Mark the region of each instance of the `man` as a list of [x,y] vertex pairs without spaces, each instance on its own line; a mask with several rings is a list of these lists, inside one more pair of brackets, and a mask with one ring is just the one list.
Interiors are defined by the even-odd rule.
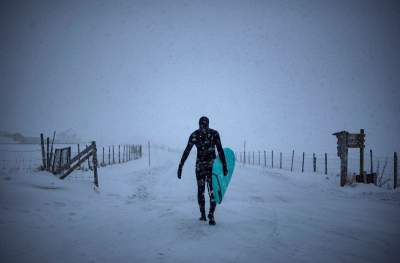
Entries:
[[209,128],[209,119],[204,116],[199,119],[199,129],[193,132],[190,136],[188,142],[181,159],[178,170],[178,178],[181,179],[182,168],[194,144],[197,148],[196,171],[196,175],[198,190],[197,196],[201,214],[200,221],[206,221],[205,210],[205,199],[204,195],[205,189],[205,185],[207,182],[210,201],[210,208],[208,216],[210,226],[211,225],[215,225],[214,212],[215,212],[216,204],[214,197],[212,182],[212,169],[214,160],[216,157],[215,150],[215,146],[217,147],[218,153],[223,166],[223,172],[225,177],[228,174],[226,161],[219,134],[217,131]]

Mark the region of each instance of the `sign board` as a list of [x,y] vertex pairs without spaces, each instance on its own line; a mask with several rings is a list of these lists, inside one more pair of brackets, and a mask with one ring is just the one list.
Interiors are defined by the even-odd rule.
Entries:
[[364,150],[365,146],[364,144],[365,140],[365,136],[364,129],[360,129],[360,134],[351,134],[346,131],[342,131],[332,134],[337,137],[337,153],[341,160],[341,186],[345,186],[344,185],[347,179],[348,152],[348,148],[360,148],[360,176],[364,178],[364,182],[367,182],[366,175],[363,169],[364,167]]
[[348,134],[347,141],[347,147],[352,148],[359,148],[361,147],[360,134]]

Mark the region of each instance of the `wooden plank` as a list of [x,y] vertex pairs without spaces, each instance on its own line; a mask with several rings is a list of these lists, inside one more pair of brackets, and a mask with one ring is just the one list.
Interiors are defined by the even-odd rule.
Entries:
[[[75,162],[79,159],[84,155],[90,151],[92,150],[92,145],[90,145],[90,146],[86,148],[79,154],[74,157],[70,160],[70,164],[74,163]],[[81,161],[80,164],[82,163]]]
[[[77,144],[78,156],[80,153],[80,144],[79,143]],[[81,169],[80,165],[78,168],[79,169]]]
[[[91,155],[90,154],[86,154],[86,155],[82,157],[80,161],[76,162],[75,164],[65,171],[63,175],[59,178],[61,179],[64,179],[66,177],[71,173],[80,165],[87,160],[88,160]],[[90,145],[87,149],[91,149]]]
[[54,175],[56,172],[55,168],[56,158],[56,154],[58,149],[55,149],[55,151],[52,164],[52,169],[51,170]]
[[348,134],[347,141],[347,147],[352,148],[359,148],[360,146],[360,138],[359,134]]

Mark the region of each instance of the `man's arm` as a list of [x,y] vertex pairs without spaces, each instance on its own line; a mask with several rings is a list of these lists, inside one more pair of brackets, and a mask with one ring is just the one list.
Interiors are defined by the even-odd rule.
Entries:
[[185,149],[181,158],[181,160],[179,164],[178,171],[178,176],[179,180],[181,178],[182,168],[185,162],[188,157],[191,150],[194,144],[193,140],[194,138],[193,133],[189,138],[187,145]]
[[194,138],[193,133],[189,138],[187,145],[185,149],[181,158],[180,165],[181,166],[183,166],[185,162],[188,157],[191,150],[194,144],[193,141],[193,136]]
[[216,132],[216,145],[219,157],[221,161],[222,162],[224,175],[227,175],[227,166],[225,157],[223,149],[221,143],[220,137],[218,132]]

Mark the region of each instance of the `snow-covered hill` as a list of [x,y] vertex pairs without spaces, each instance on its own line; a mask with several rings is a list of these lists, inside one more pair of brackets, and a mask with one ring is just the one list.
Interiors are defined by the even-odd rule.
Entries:
[[199,221],[193,158],[189,159],[184,168],[182,181],[177,179],[176,170],[180,155],[163,150],[152,152],[152,169],[148,169],[148,160],[144,158],[123,164],[103,168],[99,170],[100,191],[94,191],[89,172],[79,172],[62,181],[45,172],[2,170],[0,178],[0,253],[2,262],[253,262],[396,262],[400,245],[400,192],[359,184],[354,187],[339,188],[338,178],[312,174],[303,174],[238,165],[223,203],[216,211],[216,227]]

